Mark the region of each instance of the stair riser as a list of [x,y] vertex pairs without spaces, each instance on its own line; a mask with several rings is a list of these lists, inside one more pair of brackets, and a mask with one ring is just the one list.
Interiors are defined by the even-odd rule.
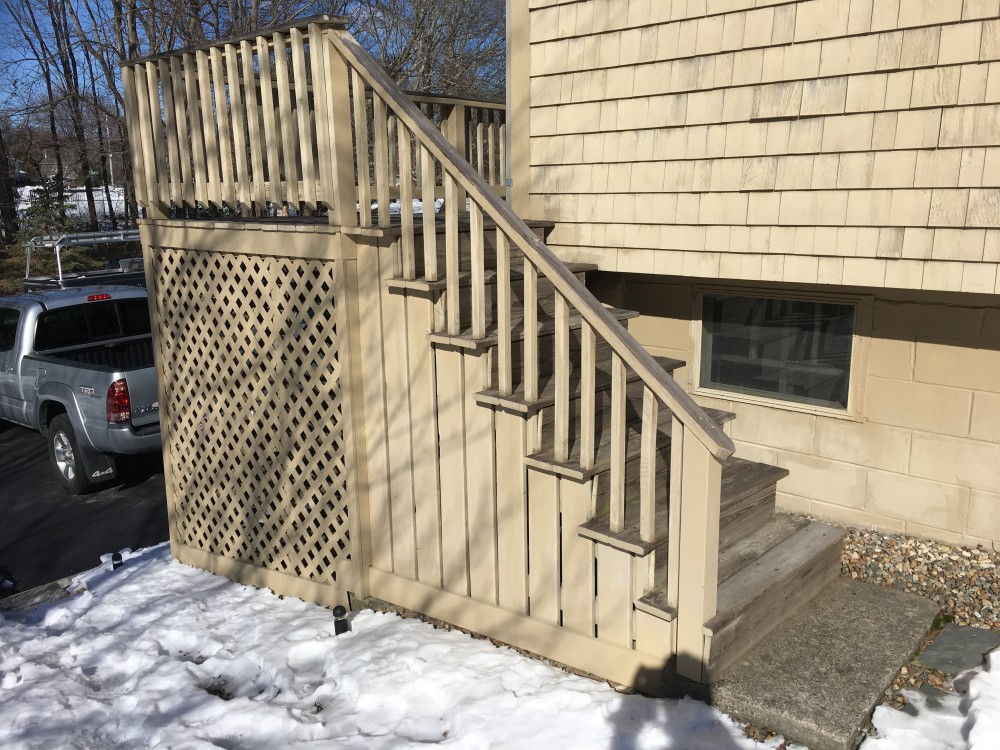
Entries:
[[[483,235],[485,268],[493,270],[497,268],[497,241],[495,227],[488,223]],[[458,231],[459,247],[459,271],[464,272],[471,270],[471,233],[466,229]],[[445,276],[447,258],[445,229],[443,223],[437,223],[437,252],[439,275]],[[425,272],[423,234],[417,234],[414,239],[417,277],[422,278]],[[523,254],[516,245],[510,245],[511,265],[522,266]],[[540,227],[533,230],[538,237],[544,240],[546,230]],[[401,269],[401,250],[397,250],[396,261]],[[418,216],[415,225],[419,229],[421,225]]]

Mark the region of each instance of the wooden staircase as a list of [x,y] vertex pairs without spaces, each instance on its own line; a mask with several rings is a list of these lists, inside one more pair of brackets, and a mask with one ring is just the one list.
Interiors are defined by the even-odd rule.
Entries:
[[[383,598],[601,676],[652,690],[665,670],[706,683],[838,573],[841,534],[831,527],[774,513],[775,487],[784,470],[739,459],[724,427],[735,415],[701,408],[672,377],[682,362],[650,355],[624,327],[636,312],[606,308],[585,287],[588,264],[565,264],[543,243],[550,224],[522,221],[505,201],[505,127],[480,104],[430,96],[419,107],[349,34],[344,18],[319,15],[238,40],[221,41],[127,64],[122,73],[139,202],[148,212],[147,252],[194,241],[274,255],[278,276],[299,262],[300,283],[339,314],[329,359],[338,363],[335,398],[343,440],[329,438],[329,417],[311,422],[312,396],[298,414],[343,464],[336,477],[352,544],[340,549],[355,573],[334,583]],[[197,215],[210,205],[242,227],[225,245],[225,222],[188,233],[171,215]],[[312,447],[297,451],[288,469],[306,476]],[[308,581],[308,596],[324,601],[331,581]],[[444,198],[440,213],[414,211],[417,198],[427,207]],[[269,241],[253,242],[247,231],[271,229]],[[399,214],[373,211],[373,200],[383,209],[395,200]],[[302,591],[301,582],[285,574],[287,590]],[[306,214],[331,226],[307,228]],[[282,555],[301,554],[293,544]]]
[[[556,447],[555,287],[540,278],[537,288],[537,384],[533,394],[526,394],[523,290],[524,268],[520,260],[511,259],[511,361],[513,380],[506,394],[498,384],[497,357],[491,359],[489,384],[474,396],[481,407],[519,414],[532,423],[534,446],[524,457],[525,470],[547,473],[588,484],[592,498],[589,518],[576,529],[579,536],[641,558],[657,554],[652,585],[632,602],[635,608],[670,622],[676,615],[668,577],[671,504],[661,503],[654,513],[652,538],[642,538],[640,493],[645,464],[642,441],[655,442],[652,470],[656,487],[670,486],[673,412],[660,404],[655,413],[655,438],[642,435],[645,385],[635,371],[626,372],[623,402],[615,405],[612,348],[604,342],[594,346],[594,367],[587,391],[592,394],[593,404],[583,406],[584,382],[581,351],[581,316],[569,316],[568,434],[574,437],[561,457]],[[722,462],[716,614],[704,625],[713,636],[708,676],[715,677],[839,574],[843,530],[802,517],[775,512],[776,484],[789,473],[785,469],[732,456]],[[462,305],[459,333],[429,332],[429,346],[460,348],[473,356],[494,355],[499,341],[496,285],[499,277],[494,246],[485,253],[484,285],[488,307],[485,336],[476,337],[472,331],[471,306]],[[624,516],[617,531],[612,520],[612,469],[615,426],[624,421]],[[398,275],[386,282],[388,288],[423,292],[443,308],[447,279],[403,278]],[[461,246],[459,288],[465,290],[471,285],[469,227],[465,216],[460,221]],[[733,412],[708,409],[704,412],[720,427],[737,418]],[[682,360],[655,356],[656,363],[669,375],[686,364]],[[583,437],[582,416],[588,407],[594,411],[592,442]],[[565,266],[583,283],[594,264],[569,263]],[[639,314],[631,310],[608,309],[616,321],[624,324]],[[542,240],[552,226],[544,222],[527,222]],[[445,265],[444,234],[438,234],[439,268]],[[482,227],[487,237],[495,226],[487,216]],[[390,237],[399,231],[395,225],[385,230]],[[589,450],[592,460],[584,461],[581,452]]]

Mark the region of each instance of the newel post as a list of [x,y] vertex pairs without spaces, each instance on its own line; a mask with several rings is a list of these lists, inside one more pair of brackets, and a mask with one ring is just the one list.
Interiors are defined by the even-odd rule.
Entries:
[[671,503],[680,505],[672,517],[678,519],[678,555],[671,557],[671,567],[678,566],[667,574],[676,587],[677,615],[676,637],[677,671],[681,676],[699,682],[708,682],[708,665],[711,652],[711,635],[704,626],[716,614],[717,602],[719,536],[721,489],[721,464],[706,447],[675,419],[673,429],[674,440],[672,466],[681,468],[681,476],[673,481]]
[[[467,158],[468,151],[467,112],[467,106],[457,104],[448,106],[442,105],[442,123],[441,127],[442,133],[448,141],[459,153],[463,158]],[[466,211],[466,191],[456,184],[458,209],[460,213]]]
[[326,30],[327,37],[323,45],[326,80],[327,111],[329,120],[329,137],[332,142],[331,146],[332,196],[328,197],[329,221],[330,225],[358,226],[357,205],[358,192],[355,177],[354,152],[352,127],[351,94],[349,86],[350,74],[349,68],[329,37],[334,32]]

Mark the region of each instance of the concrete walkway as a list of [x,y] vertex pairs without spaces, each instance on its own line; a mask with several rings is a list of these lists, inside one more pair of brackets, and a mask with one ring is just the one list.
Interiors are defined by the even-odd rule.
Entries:
[[776,629],[742,659],[725,672],[712,688],[711,701],[721,710],[743,720],[770,729],[813,750],[853,750],[874,709],[900,669],[908,661],[931,626],[939,606],[929,600],[911,594],[840,578]]

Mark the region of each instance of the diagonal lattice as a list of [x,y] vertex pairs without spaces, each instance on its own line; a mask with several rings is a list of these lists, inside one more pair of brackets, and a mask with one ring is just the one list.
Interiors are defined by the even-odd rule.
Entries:
[[166,249],[154,251],[155,299],[164,399],[160,416],[166,423],[170,494],[174,501],[174,537],[189,547],[319,583],[334,584],[351,566],[345,452],[334,288],[337,266],[332,262]]

